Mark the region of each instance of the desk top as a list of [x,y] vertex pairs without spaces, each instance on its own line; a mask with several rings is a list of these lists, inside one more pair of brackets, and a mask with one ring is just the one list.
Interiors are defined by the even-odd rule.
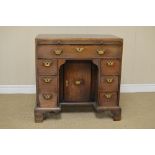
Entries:
[[123,43],[123,39],[113,35],[109,35],[95,34],[41,34],[37,36],[36,39],[37,44],[106,44],[108,43],[121,44]]

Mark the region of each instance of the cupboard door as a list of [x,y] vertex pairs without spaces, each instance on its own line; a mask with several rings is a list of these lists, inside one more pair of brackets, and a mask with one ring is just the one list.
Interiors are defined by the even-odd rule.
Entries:
[[71,61],[69,62],[67,62],[64,67],[64,101],[71,102],[81,102],[90,101],[91,87],[91,63],[89,62]]

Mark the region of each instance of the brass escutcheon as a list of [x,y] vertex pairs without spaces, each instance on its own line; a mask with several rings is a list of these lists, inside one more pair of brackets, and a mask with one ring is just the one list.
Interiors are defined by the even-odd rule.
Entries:
[[48,100],[52,98],[52,95],[50,94],[43,94],[44,99]]
[[47,83],[51,82],[52,79],[47,77],[42,79],[45,81],[43,82]]
[[114,62],[112,61],[107,61],[107,65],[109,66],[113,66],[114,64]]
[[54,53],[57,55],[61,55],[63,51],[62,49],[57,49],[53,51],[55,52]]
[[80,47],[76,48],[77,53],[78,52],[81,52],[85,49],[82,47],[78,48]]
[[80,85],[81,83],[81,81],[80,80],[76,80],[75,83],[76,85]]
[[52,62],[50,61],[45,60],[44,62],[43,60],[43,66],[48,67],[50,67]]
[[113,78],[108,78],[106,79],[107,83],[112,83],[113,82]]
[[106,94],[105,93],[105,97],[108,99],[110,99],[112,96],[112,94],[110,93]]
[[98,56],[99,55],[104,55],[105,51],[105,49],[97,49]]

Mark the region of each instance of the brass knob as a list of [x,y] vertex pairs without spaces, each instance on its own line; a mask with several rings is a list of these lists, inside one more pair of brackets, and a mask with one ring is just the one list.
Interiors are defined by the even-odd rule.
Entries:
[[57,55],[61,55],[63,51],[62,49],[57,49],[53,52]]
[[45,60],[44,62],[43,60],[43,66],[48,67],[50,67],[52,62],[50,61]]
[[81,81],[80,80],[76,80],[75,83],[76,85],[80,85],[81,83]]
[[69,83],[69,81],[67,79],[65,82],[66,87],[68,87]]
[[75,48],[77,52],[81,52],[85,49],[81,47],[79,47],[81,48],[77,47],[79,48]]
[[47,77],[42,79],[44,80],[43,81],[46,83],[52,82],[51,81],[52,79]]
[[52,95],[50,94],[43,94],[44,99],[48,100],[52,98]]
[[114,62],[112,61],[107,61],[107,65],[109,66],[113,66],[114,64]]
[[110,99],[112,96],[112,94],[110,93],[103,95],[108,99]]
[[99,55],[104,55],[105,51],[105,49],[97,49],[98,56]]
[[112,83],[113,82],[113,78],[108,78],[106,79],[107,83]]

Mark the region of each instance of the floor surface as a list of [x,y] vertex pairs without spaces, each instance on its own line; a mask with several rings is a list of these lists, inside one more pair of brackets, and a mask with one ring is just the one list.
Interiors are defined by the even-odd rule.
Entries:
[[42,123],[34,123],[34,114],[33,114],[35,102],[35,95],[25,95],[21,94],[11,95],[0,95],[0,128],[54,128],[58,128],[62,129],[66,128],[70,129],[71,128],[83,128],[85,129],[94,128],[92,129],[101,128],[99,129],[108,128],[155,128],[155,93],[121,93],[120,105],[122,109],[122,121],[114,121],[109,117],[105,115],[100,118],[96,117],[95,112],[86,112],[88,113],[80,112],[63,112],[60,117],[51,117],[47,119]]

